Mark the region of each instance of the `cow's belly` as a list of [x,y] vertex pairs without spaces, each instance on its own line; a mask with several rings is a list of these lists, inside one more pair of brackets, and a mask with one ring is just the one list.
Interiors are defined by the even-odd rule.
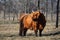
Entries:
[[25,18],[23,22],[24,24],[24,28],[30,28],[31,26],[32,18],[28,17],[29,18]]

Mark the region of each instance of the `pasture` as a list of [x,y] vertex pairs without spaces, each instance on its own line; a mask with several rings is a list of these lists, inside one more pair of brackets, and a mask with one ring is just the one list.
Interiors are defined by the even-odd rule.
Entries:
[[1,23],[0,28],[0,40],[60,40],[60,26],[59,28],[55,28],[54,26],[47,25],[43,31],[42,33],[42,37],[36,37],[34,33],[34,31],[28,30],[27,32],[27,36],[23,37],[21,37],[17,34],[19,34],[19,24],[12,24],[8,25],[10,24],[6,24],[2,25]]
[[55,20],[52,22],[50,18],[50,16],[48,16],[47,20],[47,24],[42,33],[42,37],[37,36],[39,37],[37,37],[35,36],[34,31],[30,30],[27,31],[27,36],[23,37],[22,37],[18,35],[19,33],[19,24],[17,18],[15,19],[17,20],[11,21],[13,20],[8,21],[10,20],[7,21],[8,18],[4,20],[3,18],[0,18],[0,40],[60,40],[60,20],[59,23],[59,27],[57,29],[55,26]]
[[[0,0],[0,40],[60,40],[60,1],[59,0]],[[27,31],[27,36],[24,36],[24,37],[23,36],[19,36],[19,28],[20,28],[20,24],[19,24],[19,21],[18,21],[19,17],[21,17],[21,15],[23,15],[23,14],[27,14],[33,11],[37,11],[38,10],[41,11],[45,15],[47,22],[46,25],[43,31],[42,31],[42,36],[40,37],[39,36],[36,37],[34,31],[33,30],[29,30]],[[58,24],[58,28],[56,28],[56,24]],[[39,20],[38,23],[40,23],[39,21],[41,20]],[[58,20],[58,23],[57,22],[56,20]],[[43,21],[41,23],[43,23]],[[40,19],[40,17],[39,18]],[[38,25],[38,26],[40,26]],[[38,31],[39,32],[39,31]],[[38,34],[39,34],[39,33]]]

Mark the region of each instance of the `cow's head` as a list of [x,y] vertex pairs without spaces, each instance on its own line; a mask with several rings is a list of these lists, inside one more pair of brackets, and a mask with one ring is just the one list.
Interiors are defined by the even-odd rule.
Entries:
[[32,14],[32,18],[33,20],[37,20],[38,19],[40,15],[40,11],[36,11],[31,13]]

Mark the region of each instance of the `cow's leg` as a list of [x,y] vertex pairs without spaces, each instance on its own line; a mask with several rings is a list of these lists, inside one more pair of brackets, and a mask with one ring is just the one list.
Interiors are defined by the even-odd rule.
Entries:
[[38,30],[35,30],[35,36],[39,36],[37,34]]
[[22,31],[24,30],[20,29],[19,36],[22,36]]
[[23,32],[23,36],[26,36],[27,29],[24,29]]
[[35,36],[39,36],[37,34],[38,30],[37,27],[34,26]]
[[42,30],[39,30],[39,36],[42,36]]
[[23,28],[23,24],[24,23],[20,22],[19,34],[19,36],[22,36]]
[[42,36],[43,26],[41,24],[39,27],[39,36]]
[[22,31],[23,33],[22,27],[20,27],[19,32],[19,36],[22,36]]

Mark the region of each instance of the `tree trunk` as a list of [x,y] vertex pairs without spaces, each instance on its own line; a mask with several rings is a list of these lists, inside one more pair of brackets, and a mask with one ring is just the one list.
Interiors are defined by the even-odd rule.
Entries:
[[58,28],[58,21],[59,9],[59,0],[57,2],[57,8],[56,19],[56,28]]
[[13,14],[13,22],[15,18],[15,14]]
[[51,21],[53,21],[53,0],[51,0]]
[[40,10],[40,0],[38,0],[38,10]]
[[4,11],[4,25],[5,23],[5,9]]
[[9,22],[10,20],[10,12],[9,14]]
[[46,11],[46,17],[47,19],[48,11],[48,0],[46,0],[46,7],[45,5],[46,9],[45,8]]

